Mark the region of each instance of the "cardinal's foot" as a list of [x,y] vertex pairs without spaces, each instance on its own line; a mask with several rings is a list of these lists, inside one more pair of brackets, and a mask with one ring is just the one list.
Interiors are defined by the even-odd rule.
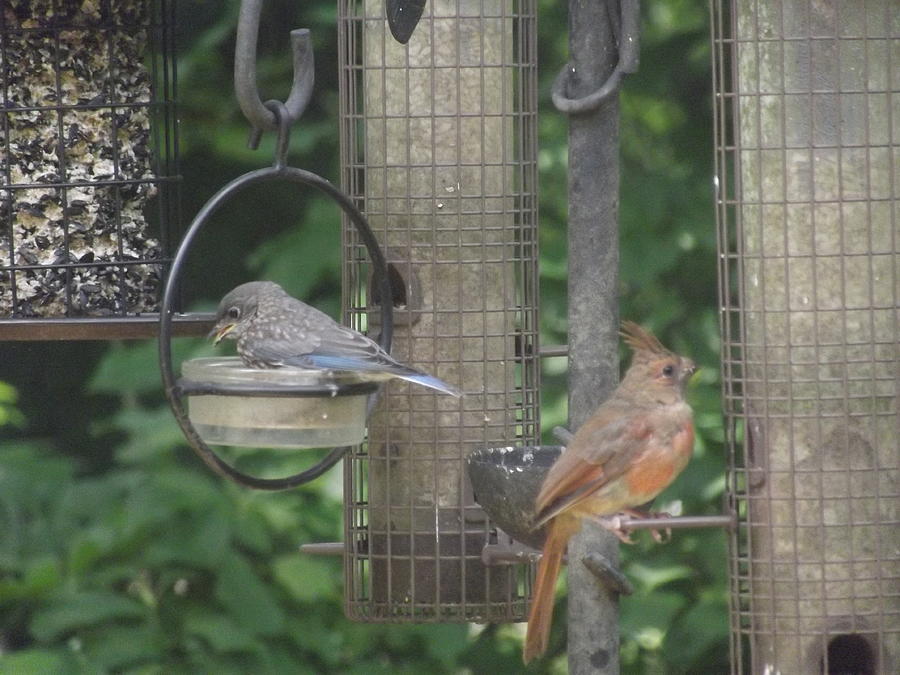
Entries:
[[622,542],[628,544],[636,543],[630,538],[629,533],[624,530],[622,526],[622,521],[621,514],[617,514],[612,516],[599,516],[592,519],[605,529],[611,532]]
[[[635,519],[640,519],[657,518],[662,519],[673,517],[670,513],[664,511],[658,512],[643,511],[636,509],[627,509],[623,512]],[[664,528],[665,536],[658,529],[650,529],[651,535],[657,543],[663,543],[671,540],[671,528]]]

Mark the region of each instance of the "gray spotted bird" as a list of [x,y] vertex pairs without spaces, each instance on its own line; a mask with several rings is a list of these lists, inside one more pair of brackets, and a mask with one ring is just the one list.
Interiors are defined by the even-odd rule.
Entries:
[[462,393],[438,378],[397,362],[372,339],[335,321],[331,317],[291,296],[275,283],[267,281],[257,281],[239,285],[223,297],[217,311],[217,322],[209,336],[215,336],[215,345],[225,338],[237,340],[237,353],[246,365],[253,368],[273,368],[289,366],[326,371],[347,371],[369,380],[403,379],[457,397]]

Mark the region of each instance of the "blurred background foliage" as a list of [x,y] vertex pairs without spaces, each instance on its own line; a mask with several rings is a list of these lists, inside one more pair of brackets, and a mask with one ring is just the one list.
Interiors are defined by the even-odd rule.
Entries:
[[[341,537],[340,471],[287,494],[265,494],[239,489],[214,477],[190,454],[162,398],[154,342],[4,344],[0,372],[0,671],[19,673],[265,673],[518,673],[524,625],[367,625],[348,622],[341,613],[341,561],[297,555],[299,543],[337,540]],[[709,41],[706,4],[685,0],[643,2],[641,69],[626,81],[621,100],[621,314],[654,329],[667,346],[693,357],[703,366],[690,391],[699,429],[695,460],[656,505],[679,503],[686,514],[710,514],[720,511],[725,467],[719,398]],[[726,548],[722,531],[677,531],[669,544],[657,546],[641,533],[636,547],[623,547],[623,567],[637,591],[621,601],[622,673],[711,673],[727,671]],[[295,294],[337,316],[340,304],[339,213],[331,204],[291,189],[268,188],[244,194],[201,239],[186,275],[193,308],[208,310],[229,287],[252,278],[274,278]],[[246,149],[247,127],[232,96],[231,75],[237,0],[180,0],[178,12],[183,210],[187,219],[227,180],[270,162],[274,139],[267,136],[256,153]],[[285,98],[291,81],[287,29],[308,26],[314,38],[317,84],[312,103],[293,135],[290,162],[338,181],[336,8],[333,2],[268,1],[261,26],[259,82],[264,98]],[[566,119],[549,105],[549,86],[567,55],[565,2],[539,0],[541,107],[540,125],[542,338],[546,344],[566,342]],[[565,359],[545,360],[543,429],[565,422]],[[529,672],[565,673],[565,595],[561,592],[549,655],[532,666]],[[305,460],[259,451],[241,459],[243,469],[280,476]],[[177,341],[177,357],[210,352],[199,339]]]

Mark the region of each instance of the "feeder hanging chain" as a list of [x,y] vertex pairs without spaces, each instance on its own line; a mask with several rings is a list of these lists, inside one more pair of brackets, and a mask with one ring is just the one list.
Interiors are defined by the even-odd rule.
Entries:
[[622,80],[625,74],[637,72],[639,64],[639,39],[640,21],[639,0],[606,0],[606,5],[614,38],[618,47],[618,62],[606,82],[597,90],[581,98],[569,98],[570,83],[576,69],[568,63],[556,77],[552,87],[552,100],[558,111],[571,115],[584,114],[597,110],[603,102],[618,92]]
[[[272,99],[263,104],[256,82],[256,57],[259,26],[263,0],[241,0],[236,38],[234,76],[235,93],[240,107],[252,128],[248,144],[251,149],[256,149],[262,132],[279,130],[279,122],[271,107]],[[301,117],[311,97],[314,81],[314,60],[309,29],[294,29],[290,34],[293,58],[293,83],[288,99],[283,104],[287,112],[290,125]]]

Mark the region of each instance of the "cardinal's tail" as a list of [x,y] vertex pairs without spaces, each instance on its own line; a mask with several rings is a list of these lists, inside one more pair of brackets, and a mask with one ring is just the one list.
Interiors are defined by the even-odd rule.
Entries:
[[527,631],[523,653],[523,660],[525,664],[546,651],[553,614],[556,582],[568,541],[572,534],[567,522],[560,518],[555,518],[549,523],[547,536],[537,573],[533,599],[528,621]]

